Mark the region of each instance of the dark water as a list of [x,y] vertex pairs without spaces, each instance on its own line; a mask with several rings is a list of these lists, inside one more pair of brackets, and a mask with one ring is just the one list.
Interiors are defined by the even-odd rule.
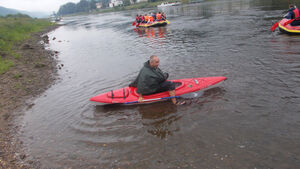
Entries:
[[[299,168],[300,160],[300,37],[281,34],[277,31],[272,34],[268,29],[283,15],[282,11],[288,7],[288,1],[228,0],[226,1],[213,1],[167,8],[164,10],[171,24],[163,28],[135,29],[131,26],[136,11],[63,18],[66,24],[48,35],[52,38],[56,36],[57,40],[51,40],[49,48],[60,52],[58,58],[63,67],[59,71],[60,80],[35,101],[35,105],[25,114],[21,137],[32,157],[40,162],[43,168],[206,168]],[[142,65],[153,53],[161,58],[161,69],[170,73],[170,79],[212,76],[225,76],[229,79],[221,85],[201,93],[199,97],[187,100],[190,104],[176,107],[169,102],[161,102],[147,105],[131,106],[94,106],[87,100],[93,95],[126,86],[137,74]],[[139,10],[138,12],[143,13],[154,9]]]

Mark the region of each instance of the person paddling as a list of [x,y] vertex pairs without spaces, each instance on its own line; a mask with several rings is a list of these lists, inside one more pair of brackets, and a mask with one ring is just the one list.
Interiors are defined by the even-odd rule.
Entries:
[[144,16],[142,15],[140,15],[139,20],[140,18],[140,23],[143,23],[144,21]]
[[159,21],[161,20],[161,13],[159,11],[156,15],[156,20]]
[[294,19],[299,17],[299,9],[295,7],[295,6],[291,4],[290,6],[289,4],[289,9],[287,15],[284,17],[287,19]]
[[290,5],[289,8],[287,15],[284,17],[287,19],[294,19],[294,20],[290,22],[291,26],[299,26],[300,24],[300,17],[299,17],[300,15],[299,10],[296,6],[292,5]]
[[140,23],[140,18],[138,14],[136,16],[136,23]]
[[143,67],[140,71],[137,77],[129,86],[133,87],[137,87],[137,92],[139,96],[138,102],[143,102],[143,95],[147,95],[168,91],[172,102],[177,105],[179,104],[183,104],[186,102],[177,102],[175,95],[175,83],[171,82],[172,81],[167,81],[168,75],[169,77],[168,73],[166,73],[162,72],[160,68],[158,67],[160,63],[160,58],[159,60],[158,56],[152,55],[148,61],[144,63]]
[[165,22],[166,18],[166,17],[164,13],[162,13],[161,16],[162,20],[164,20]]
[[146,14],[145,13],[144,20],[145,18],[145,23],[149,23],[150,21],[150,19],[148,15]]

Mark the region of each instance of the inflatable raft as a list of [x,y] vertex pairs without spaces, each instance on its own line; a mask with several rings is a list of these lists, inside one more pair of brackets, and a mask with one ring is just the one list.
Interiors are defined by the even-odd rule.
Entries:
[[162,21],[164,20],[160,21],[156,21],[151,23],[142,23],[136,26],[139,27],[143,27],[145,28],[150,27],[155,27],[164,26],[170,23],[168,20]]
[[[90,101],[102,104],[134,104],[138,103],[138,100],[139,96],[136,90],[138,88],[132,87],[124,87],[126,88],[121,88],[116,90],[112,90],[108,92],[95,96],[90,98]],[[203,89],[207,88],[225,80],[226,80],[226,77],[201,77],[199,78],[182,79],[174,80],[170,80],[170,81],[174,82],[177,86],[175,90],[176,96],[179,96],[188,93],[194,92]],[[163,92],[150,95],[145,95],[143,96],[144,102],[152,102],[169,99],[171,98],[168,91],[164,92]]]
[[299,34],[300,36],[300,25],[298,26],[293,26],[290,24],[285,24],[289,22],[289,19],[283,19],[280,21],[279,22],[278,26],[280,31],[284,33],[291,34]]

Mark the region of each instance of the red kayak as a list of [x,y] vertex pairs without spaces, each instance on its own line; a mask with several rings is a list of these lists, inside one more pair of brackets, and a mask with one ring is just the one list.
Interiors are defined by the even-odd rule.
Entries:
[[[101,94],[90,98],[90,101],[107,104],[113,104],[117,103],[124,104],[131,104],[138,103],[138,99],[139,97],[135,87],[124,87],[126,88],[122,88]],[[210,87],[211,86],[223,81],[226,80],[226,77],[203,77],[199,78],[182,79],[174,80],[169,80],[175,83],[176,83],[177,88],[176,86],[175,93],[176,91],[176,97],[185,94],[193,92]],[[168,99],[172,98],[170,96],[168,91],[164,92],[163,92],[150,95],[143,95],[144,101],[145,102],[151,102]]]

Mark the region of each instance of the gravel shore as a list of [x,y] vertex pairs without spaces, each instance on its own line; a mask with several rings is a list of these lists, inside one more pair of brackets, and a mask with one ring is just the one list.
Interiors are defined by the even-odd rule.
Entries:
[[59,25],[54,25],[38,33],[33,34],[31,38],[15,46],[15,51],[21,55],[21,58],[6,57],[14,61],[14,66],[10,68],[8,72],[0,75],[0,154],[0,168],[38,168],[38,161],[30,161],[22,146],[23,143],[17,137],[20,125],[16,120],[18,117],[22,117],[24,110],[33,106],[31,100],[41,94],[54,83],[57,77],[57,62],[55,58],[59,53],[56,51],[50,51],[45,49],[45,44],[49,43],[48,33],[56,29]]

